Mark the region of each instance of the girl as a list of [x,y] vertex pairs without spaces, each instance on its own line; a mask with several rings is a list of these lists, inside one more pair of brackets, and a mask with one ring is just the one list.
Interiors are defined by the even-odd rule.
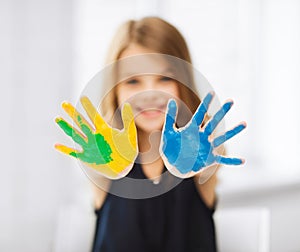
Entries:
[[[120,178],[112,181],[98,174],[96,182],[95,174],[91,174],[89,169],[85,170],[98,186],[94,186],[95,196],[94,204],[97,221],[93,246],[93,252],[160,251],[216,251],[216,243],[213,217],[216,201],[215,195],[217,163],[234,164],[242,164],[243,160],[236,158],[227,158],[219,155],[221,144],[246,128],[244,123],[214,139],[210,136],[232,105],[232,101],[225,103],[219,111],[207,122],[207,108],[211,101],[213,94],[209,93],[201,103],[195,87],[193,75],[190,66],[191,60],[185,40],[176,28],[162,19],[154,17],[149,17],[136,21],[129,21],[122,25],[113,41],[107,63],[114,63],[109,76],[110,81],[105,82],[105,96],[101,104],[102,116],[115,128],[123,128],[121,124],[124,123],[124,131],[119,131],[108,126],[85,96],[81,101],[90,118],[95,124],[95,129],[69,104],[62,104],[65,110],[82,130],[84,134],[73,128],[61,118],[57,118],[57,122],[64,131],[83,147],[83,152],[57,144],[56,149],[75,157],[111,178]],[[129,105],[123,105],[128,102],[132,107],[133,115]],[[176,119],[177,107],[178,103],[178,117]],[[140,151],[137,157],[137,146]],[[122,113],[118,107],[123,107]],[[180,130],[175,129],[182,126]]]
[[[95,187],[95,205],[97,217],[97,223],[93,246],[93,251],[107,251],[111,252],[132,251],[179,251],[216,251],[216,245],[213,215],[216,201],[215,190],[217,179],[215,172],[204,184],[199,184],[199,175],[185,179],[172,189],[164,194],[155,197],[142,199],[130,199],[117,196]],[[112,121],[112,116],[119,106],[133,97],[139,97],[135,99],[144,101],[144,111],[135,116],[135,122],[137,127],[139,152],[142,153],[127,177],[137,179],[148,179],[150,186],[155,187],[158,182],[156,179],[166,170],[163,161],[159,156],[159,149],[160,135],[151,137],[151,133],[162,129],[165,117],[160,108],[155,110],[147,110],[147,105],[156,103],[163,93],[167,94],[176,99],[182,100],[193,114],[201,102],[195,92],[196,88],[191,80],[187,87],[168,77],[153,75],[138,75],[121,82],[108,93],[103,102],[102,107],[103,115],[108,121]],[[108,57],[107,64],[129,57],[152,53],[159,53],[174,56],[191,63],[191,58],[185,40],[176,28],[162,19],[154,17],[149,17],[136,21],[129,21],[121,26],[113,40]],[[108,187],[112,191],[120,181],[114,181]],[[216,167],[209,167],[214,171]]]

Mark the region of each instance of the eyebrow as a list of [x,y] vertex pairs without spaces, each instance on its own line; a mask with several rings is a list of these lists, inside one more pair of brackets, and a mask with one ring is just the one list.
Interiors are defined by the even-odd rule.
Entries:
[[[173,68],[170,67],[166,69],[162,72],[165,74],[169,74],[174,75],[175,71]],[[161,75],[163,75],[162,73]]]
[[165,70],[159,73],[136,73],[132,72],[122,73],[123,78],[130,78],[135,76],[148,75],[153,75],[170,76],[174,76],[175,71],[173,70],[175,69],[170,68],[166,68]]

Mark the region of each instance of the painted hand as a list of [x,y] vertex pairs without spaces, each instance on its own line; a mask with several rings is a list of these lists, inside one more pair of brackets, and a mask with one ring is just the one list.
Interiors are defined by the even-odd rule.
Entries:
[[177,110],[177,106],[175,100],[170,100],[168,104],[164,127],[163,128],[160,149],[161,156],[168,170],[175,176],[183,178],[191,177],[203,169],[216,163],[230,165],[239,165],[243,163],[244,159],[225,157],[214,153],[216,148],[240,132],[246,127],[246,123],[244,121],[232,129],[227,131],[223,134],[213,139],[212,134],[215,129],[220,122],[233,105],[233,101],[226,102],[221,108],[208,122],[203,128],[200,128],[206,113],[214,95],[214,92],[209,92],[197,109],[192,118],[186,126],[178,129],[175,125]]
[[133,164],[138,153],[137,138],[137,133],[132,111],[130,104],[124,104],[122,111],[122,118],[124,126],[122,130],[115,129],[109,126],[104,120],[87,97],[81,97],[81,102],[92,123],[94,124],[94,129],[90,124],[70,103],[64,102],[62,105],[63,108],[81,130],[82,132],[73,127],[60,117],[56,118],[56,122],[68,136],[69,136],[78,144],[82,147],[81,151],[58,144],[54,145],[56,149],[63,153],[77,158],[89,167],[93,168],[104,176],[111,179],[117,179],[126,176],[133,166]]

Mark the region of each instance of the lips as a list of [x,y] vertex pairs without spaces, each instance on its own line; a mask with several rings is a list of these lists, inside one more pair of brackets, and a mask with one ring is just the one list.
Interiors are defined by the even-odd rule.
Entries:
[[136,107],[136,110],[137,114],[149,117],[154,117],[165,113],[165,111],[166,105],[164,104],[162,105],[157,105],[145,106],[139,107],[141,106]]
[[159,111],[164,112],[166,107],[166,104],[162,104],[160,105],[154,105],[140,106],[136,106],[137,113],[138,112],[151,111]]

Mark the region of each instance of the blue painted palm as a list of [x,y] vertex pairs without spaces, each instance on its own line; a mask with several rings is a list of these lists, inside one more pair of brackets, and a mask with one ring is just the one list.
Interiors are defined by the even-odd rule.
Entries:
[[163,128],[160,149],[161,154],[165,164],[169,171],[175,175],[183,178],[192,176],[204,168],[216,163],[230,165],[240,165],[245,161],[240,158],[234,158],[222,156],[215,153],[214,149],[240,132],[246,127],[246,123],[244,121],[232,129],[227,131],[223,134],[211,140],[213,131],[214,131],[220,122],[233,105],[233,101],[226,102],[208,122],[204,127],[200,129],[202,122],[215,93],[211,92],[206,95],[206,96],[187,125],[182,128],[176,128],[175,124],[177,112],[177,106],[175,100],[171,99],[168,104],[167,109],[164,127]]

